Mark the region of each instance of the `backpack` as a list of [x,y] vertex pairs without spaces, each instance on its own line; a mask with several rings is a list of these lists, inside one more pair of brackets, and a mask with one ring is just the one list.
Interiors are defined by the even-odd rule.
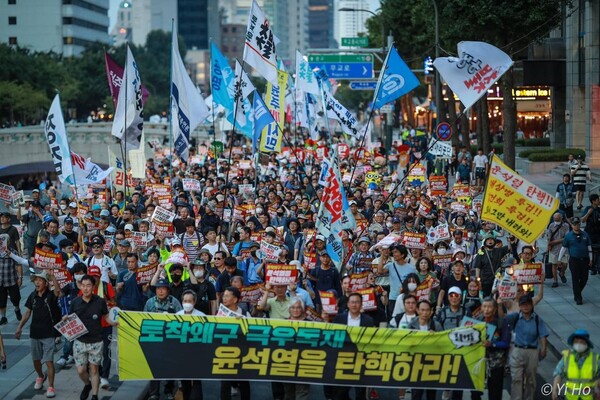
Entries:
[[[200,239],[200,234],[196,229],[195,231],[199,246],[201,245],[199,244],[204,244],[204,241]],[[185,233],[184,231],[181,235],[180,233],[180,238],[179,236],[182,246],[184,242],[184,237]]]
[[[58,304],[58,300],[53,302],[48,302],[48,297],[51,292],[48,292],[44,298],[44,302],[52,321],[54,326],[62,320],[62,312]],[[35,307],[35,303],[38,299],[35,290],[30,296],[33,310]],[[54,337],[59,337],[62,335],[58,330],[54,329]]]
[[[516,327],[520,319],[519,317],[520,313],[515,313],[515,317],[511,317],[511,319],[506,318],[511,328],[513,333],[516,332]],[[534,315],[534,316],[536,327],[536,337],[540,336],[539,335],[539,318],[537,314]]]
[[[451,329],[450,327],[448,328],[445,327],[445,322],[447,317],[446,312],[447,307],[443,307],[440,312],[440,314],[438,318],[438,320],[444,329]],[[456,327],[458,327],[461,321],[465,315],[465,308],[462,304],[461,307],[461,313],[459,318],[458,318]]]

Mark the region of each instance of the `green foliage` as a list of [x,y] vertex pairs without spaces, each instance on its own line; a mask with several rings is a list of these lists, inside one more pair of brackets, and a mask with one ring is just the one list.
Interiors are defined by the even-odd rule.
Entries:
[[[44,53],[21,48],[0,44],[0,120],[2,124],[16,120],[28,123],[35,123],[44,118],[51,101],[57,91],[60,92],[63,110],[74,109],[78,119],[85,120],[91,111],[105,109],[108,114],[114,114],[114,109],[107,82],[104,58],[104,51],[109,52],[119,65],[125,65],[126,45],[115,48],[106,48],[102,43],[94,43],[86,48],[79,57],[63,57],[52,52]],[[170,90],[171,33],[162,31],[151,31],[144,46],[130,46],[139,68],[142,82],[151,94],[143,112],[148,116],[168,111]],[[180,55],[185,58],[186,50],[183,40],[179,38]]]
[[[504,151],[503,144],[501,143],[495,143],[493,144],[492,145],[492,149],[493,148],[496,155],[502,155]],[[473,145],[471,145],[470,152],[471,150],[471,154],[477,154],[479,146]]]
[[[585,150],[573,148],[567,148],[565,149],[555,149],[531,150],[524,151],[519,154],[520,157],[529,159],[529,161],[536,162],[550,161],[555,162],[566,162],[569,154],[573,154],[576,158],[580,155],[585,158]],[[527,155],[523,155],[524,152]]]
[[548,138],[532,138],[530,139],[518,139],[515,141],[515,145],[521,147],[537,147],[550,146],[550,139]]

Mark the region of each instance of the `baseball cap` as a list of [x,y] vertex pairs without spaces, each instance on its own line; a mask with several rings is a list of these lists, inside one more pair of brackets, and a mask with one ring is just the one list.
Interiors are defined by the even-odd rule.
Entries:
[[91,241],[90,245],[97,245],[95,244],[104,245],[105,243],[105,242],[101,236],[94,236]]
[[69,246],[73,246],[73,242],[71,240],[67,239],[64,239],[59,242],[59,244],[60,248],[69,247]]
[[35,277],[41,278],[49,282],[49,278],[47,273],[46,271],[42,271],[36,274],[32,274],[32,277],[37,278]]
[[455,294],[462,295],[462,292],[459,287],[455,286],[454,286],[450,288],[448,294]]
[[40,190],[36,188],[37,189],[33,189],[32,192],[33,193],[37,193],[35,192],[40,193]]
[[223,195],[220,194],[216,196],[216,198],[217,202],[221,202],[225,200],[223,199],[225,199]]
[[102,208],[100,204],[94,204],[91,209],[93,211],[101,210]]
[[131,244],[128,240],[124,239],[119,242],[119,245],[125,247],[130,247],[131,245]]
[[363,236],[358,240],[358,244],[359,243],[365,242],[370,244],[370,240],[367,236]]
[[326,240],[325,236],[321,235],[317,235],[315,239],[316,240],[326,241]]
[[87,274],[91,276],[101,276],[101,271],[99,267],[95,265],[93,265],[88,267]]
[[251,241],[248,247],[249,248],[256,247],[260,248],[260,244],[257,242],[253,241],[252,243]]
[[352,205],[357,205],[357,202],[353,200],[352,199],[349,203],[350,207]]
[[533,305],[533,300],[531,296],[529,295],[522,295],[519,300],[519,305],[525,304],[528,303],[532,303]]
[[157,288],[164,287],[168,288],[170,286],[168,280],[163,278],[163,279],[158,280],[154,286]]
[[69,224],[67,223],[73,224],[74,222],[73,218],[69,217],[68,217],[64,219],[64,224]]
[[322,251],[318,254],[321,256],[326,256],[331,257],[327,251],[325,250]]
[[582,223],[581,222],[581,221],[579,217],[573,217],[571,220],[571,222],[573,225],[578,224]]
[[23,202],[32,202],[32,200],[31,196],[27,195],[24,195],[23,198]]
[[109,217],[110,215],[110,214],[109,210],[105,209],[103,209],[102,211],[101,209],[100,216],[106,217]]
[[134,229],[133,225],[131,224],[127,224],[124,226],[124,230],[128,230],[133,231]]
[[395,215],[392,219],[392,223],[401,223],[402,221],[400,217],[396,216]]

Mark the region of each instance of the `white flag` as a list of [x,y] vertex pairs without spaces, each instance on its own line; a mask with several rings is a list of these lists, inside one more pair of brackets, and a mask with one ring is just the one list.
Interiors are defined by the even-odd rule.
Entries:
[[246,73],[237,59],[235,60],[235,78],[231,83],[234,87],[233,93],[234,97],[234,102],[236,110],[236,119],[242,127],[246,124],[246,114],[251,106],[249,100],[247,100],[248,97],[255,89],[251,81]]
[[245,41],[243,56],[243,60],[253,67],[266,79],[273,84],[277,85],[278,81],[277,66],[277,60],[275,50],[275,42],[270,23],[263,11],[259,7],[255,0],[253,0],[249,16]]
[[174,146],[174,153],[185,161],[188,159],[190,143],[190,133],[202,122],[208,117],[209,113],[208,107],[198,90],[189,77],[184,64],[181,58],[178,48],[177,35],[173,32],[172,37],[172,82],[171,86],[172,106],[171,114],[172,120],[172,131]]
[[139,71],[130,49],[127,47],[127,60],[123,74],[124,78],[123,85],[120,90],[112,128],[112,135],[120,139],[125,142],[125,151],[133,150],[139,148],[143,129],[143,110],[142,89]]
[[296,88],[315,95],[319,96],[320,92],[318,83],[317,79],[310,66],[308,62],[300,52],[296,50]]
[[485,42],[472,42],[464,41],[457,44],[459,57],[444,57],[435,59],[433,64],[440,74],[463,104],[466,109],[470,108],[478,99],[482,97],[493,84],[512,66],[513,62],[509,56],[499,49]]
[[73,166],[71,160],[69,147],[64,120],[61,108],[59,95],[57,94],[54,99],[50,108],[44,128],[45,133],[48,143],[53,163],[60,181],[62,183],[66,182],[73,185]]
[[356,119],[342,104],[337,101],[329,91],[323,88],[323,97],[325,105],[327,109],[327,117],[335,119],[339,121],[343,131],[347,134],[357,138],[359,137],[359,132]]
[[98,165],[73,152],[71,152],[71,157],[77,186],[100,183],[112,173],[113,169],[112,166],[106,170],[102,170]]

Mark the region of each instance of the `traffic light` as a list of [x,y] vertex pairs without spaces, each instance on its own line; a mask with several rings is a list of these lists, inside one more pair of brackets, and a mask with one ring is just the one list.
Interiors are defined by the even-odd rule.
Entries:
[[431,57],[429,56],[424,59],[424,74],[427,75],[433,73],[433,61]]

